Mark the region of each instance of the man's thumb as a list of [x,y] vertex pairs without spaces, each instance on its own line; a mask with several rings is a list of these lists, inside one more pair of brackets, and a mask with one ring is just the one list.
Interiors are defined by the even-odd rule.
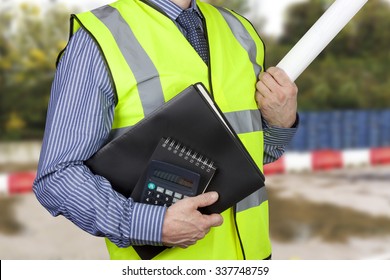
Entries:
[[205,207],[211,205],[217,201],[219,196],[217,192],[213,191],[211,192],[207,192],[202,194],[195,197],[194,197],[197,208]]

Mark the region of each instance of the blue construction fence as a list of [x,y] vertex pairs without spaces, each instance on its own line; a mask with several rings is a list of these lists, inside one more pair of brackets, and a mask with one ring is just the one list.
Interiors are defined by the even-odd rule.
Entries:
[[325,149],[333,149],[338,150],[347,149],[377,147],[390,147],[390,109],[384,110],[346,110],[334,111],[312,112],[299,112],[300,120],[299,128],[287,150],[290,151],[303,151]]

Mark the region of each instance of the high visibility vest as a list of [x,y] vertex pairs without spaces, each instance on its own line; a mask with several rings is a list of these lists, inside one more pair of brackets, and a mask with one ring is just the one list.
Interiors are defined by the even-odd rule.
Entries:
[[[159,11],[142,1],[136,0],[120,0],[115,3],[73,16],[73,32],[81,27],[88,31],[98,44],[107,64],[117,98],[114,121],[112,127],[112,137],[116,137],[191,84],[201,82],[206,86],[257,165],[262,171],[263,159],[263,135],[261,117],[255,99],[255,86],[258,74],[262,71],[264,60],[264,48],[263,43],[250,23],[244,18],[229,10],[215,7],[199,1],[197,4],[204,18],[204,27],[210,50],[209,68],[203,61],[186,39],[172,20]],[[219,227],[212,228],[206,237],[187,249],[176,248],[166,249],[154,259],[220,259],[265,259],[271,255],[268,219],[268,202],[265,188],[262,188],[223,213],[224,223]],[[106,238],[107,248],[112,259],[141,259],[132,247],[119,248]]]

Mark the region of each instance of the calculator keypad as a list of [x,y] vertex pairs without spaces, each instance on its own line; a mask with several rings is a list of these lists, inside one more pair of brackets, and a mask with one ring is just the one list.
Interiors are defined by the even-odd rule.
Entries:
[[178,201],[186,197],[188,196],[186,196],[181,193],[170,190],[163,187],[154,183],[149,182],[147,185],[142,202],[154,205],[164,206],[168,207]]

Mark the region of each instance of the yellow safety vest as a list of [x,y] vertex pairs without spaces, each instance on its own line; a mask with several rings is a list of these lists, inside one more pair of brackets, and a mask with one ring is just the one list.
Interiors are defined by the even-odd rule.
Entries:
[[[260,114],[254,96],[257,77],[262,69],[264,61],[264,46],[256,31],[246,19],[229,10],[215,7],[199,1],[197,4],[204,18],[205,28],[210,50],[210,62],[208,68],[171,19],[142,1],[136,0],[120,0],[114,3],[72,17],[73,32],[81,27],[88,31],[98,44],[106,61],[117,97],[117,102],[111,135],[115,137],[136,123],[191,84],[202,82],[210,91],[213,97],[258,166],[262,171],[263,161],[263,134]],[[187,249],[175,248],[165,250],[154,259],[169,259],[264,259],[271,256],[268,219],[268,203],[265,187],[256,192],[223,213],[224,222],[222,226],[211,229],[206,237]],[[106,244],[112,259],[141,259],[132,247],[119,248],[106,238]]]

